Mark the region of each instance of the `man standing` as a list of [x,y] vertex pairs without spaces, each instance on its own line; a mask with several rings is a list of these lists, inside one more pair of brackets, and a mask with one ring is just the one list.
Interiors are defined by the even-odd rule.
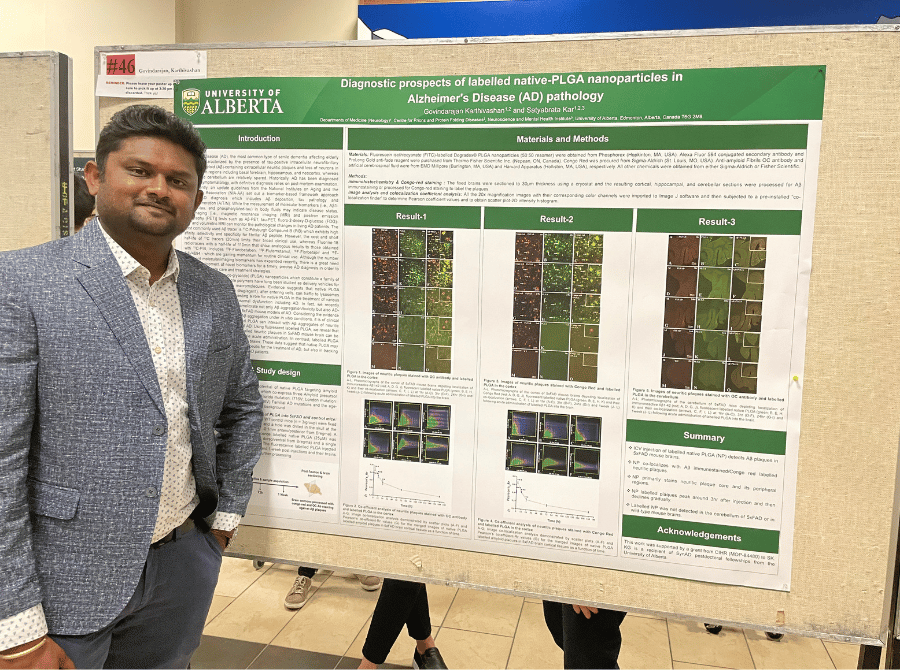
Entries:
[[251,496],[252,470],[259,457],[262,404],[234,289],[227,277],[172,247],[173,239],[187,228],[202,200],[205,146],[192,126],[158,107],[134,106],[116,113],[100,134],[95,163],[88,163],[84,174],[98,214],[78,235],[0,256],[0,667],[186,667],[199,642],[225,549]]

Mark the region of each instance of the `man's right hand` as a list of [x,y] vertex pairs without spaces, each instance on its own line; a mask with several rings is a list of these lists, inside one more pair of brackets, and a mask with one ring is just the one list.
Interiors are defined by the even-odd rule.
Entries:
[[74,669],[75,665],[59,645],[48,636],[46,642],[32,652],[14,659],[7,659],[3,657],[21,652],[33,647],[39,643],[40,638],[0,652],[0,669],[9,669],[48,668],[57,669],[61,668]]

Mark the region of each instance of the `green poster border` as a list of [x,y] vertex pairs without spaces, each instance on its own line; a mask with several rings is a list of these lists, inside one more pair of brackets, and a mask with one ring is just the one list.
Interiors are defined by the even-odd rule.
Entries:
[[[309,384],[335,386],[341,386],[342,370],[340,365],[258,360],[253,359],[250,364],[260,381],[284,382],[299,384]],[[273,374],[266,372],[266,370],[274,370]]]
[[[721,450],[774,455],[786,455],[787,433],[783,431],[752,429],[669,422],[663,422],[629,419],[626,425],[626,441],[630,442]],[[711,440],[690,440],[684,437],[684,432],[723,437],[724,441],[720,442]]]
[[481,208],[469,206],[413,205],[386,205],[344,204],[344,225],[348,226],[444,229],[481,229]]

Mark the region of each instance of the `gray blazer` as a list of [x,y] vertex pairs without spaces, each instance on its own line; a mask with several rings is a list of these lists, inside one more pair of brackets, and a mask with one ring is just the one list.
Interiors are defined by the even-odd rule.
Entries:
[[[133,593],[142,572],[158,510],[167,434],[163,399],[141,322],[118,265],[95,220],[77,235],[27,249],[0,255],[0,620],[42,603],[51,634],[85,634],[103,628],[121,611]],[[200,500],[197,512],[202,517],[217,511],[244,514],[252,489],[252,470],[259,457],[262,406],[236,295],[229,279],[181,251],[178,288],[183,314],[193,472]]]

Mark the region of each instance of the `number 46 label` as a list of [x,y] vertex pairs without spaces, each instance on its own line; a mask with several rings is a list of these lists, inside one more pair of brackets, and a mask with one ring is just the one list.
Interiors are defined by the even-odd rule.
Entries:
[[106,75],[135,75],[135,54],[107,54],[106,59]]

